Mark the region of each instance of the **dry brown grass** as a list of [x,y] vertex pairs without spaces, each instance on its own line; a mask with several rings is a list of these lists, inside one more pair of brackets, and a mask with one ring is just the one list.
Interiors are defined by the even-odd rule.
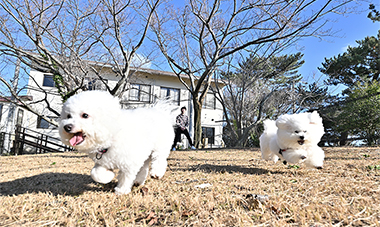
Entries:
[[[147,226],[151,225],[172,226],[344,226],[348,225],[359,226],[380,226],[380,148],[326,148],[325,168],[321,170],[309,170],[300,164],[301,168],[290,168],[280,163],[275,164],[262,161],[258,149],[248,150],[240,150],[176,151],[171,154],[167,173],[162,180],[148,179],[144,187],[135,187],[129,195],[117,196],[113,193],[114,182],[104,186],[93,182],[89,174],[94,162],[82,154],[74,153],[30,155],[14,157],[0,157],[0,226],[132,226]],[[254,199],[251,194],[268,195],[268,199],[262,203]],[[211,186],[202,189],[194,186],[211,183]]]

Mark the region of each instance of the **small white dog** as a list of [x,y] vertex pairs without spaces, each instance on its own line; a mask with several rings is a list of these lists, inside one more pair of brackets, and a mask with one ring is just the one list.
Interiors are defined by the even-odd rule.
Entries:
[[260,145],[262,157],[265,160],[271,160],[275,162],[281,157],[288,162],[294,164],[303,162],[306,166],[321,169],[323,169],[324,151],[317,145],[324,133],[324,128],[322,123],[322,119],[316,111],[309,113],[302,113],[290,115],[281,115],[276,121],[270,120],[264,120],[264,132],[260,137]]
[[112,170],[119,169],[118,180],[118,184],[114,191],[118,194],[126,194],[130,192],[133,185],[141,185],[145,182],[149,169],[149,165],[151,162],[151,169],[150,174],[152,178],[161,178],[166,171],[167,161],[174,136],[173,124],[174,122],[171,112],[174,108],[166,102],[157,103],[153,108],[143,108],[131,110],[122,110],[119,103],[119,99],[115,98],[107,92],[101,91],[85,91],[70,98],[65,102],[63,106],[59,128],[61,139],[64,143],[73,147],[79,151],[88,153],[95,163],[90,176],[97,182],[105,184],[110,182],[114,178],[115,174]]

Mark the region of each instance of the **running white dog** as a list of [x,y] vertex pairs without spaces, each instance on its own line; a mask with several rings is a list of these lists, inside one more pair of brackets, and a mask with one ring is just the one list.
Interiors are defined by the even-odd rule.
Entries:
[[322,123],[322,119],[316,111],[309,113],[304,113],[289,115],[281,115],[276,121],[270,120],[264,120],[264,132],[260,137],[260,146],[263,160],[271,160],[275,162],[281,157],[286,161],[294,164],[304,162],[306,166],[321,169],[323,169],[324,151],[317,145],[324,133],[324,128]]
[[114,191],[118,194],[126,194],[130,192],[133,185],[143,185],[148,174],[150,161],[151,163],[151,169],[150,174],[152,178],[161,178],[166,171],[167,161],[174,136],[173,124],[174,122],[171,110],[174,108],[166,102],[157,103],[153,108],[143,108],[131,110],[122,110],[119,103],[119,100],[108,93],[103,91],[87,91],[78,94],[68,99],[63,106],[59,128],[61,139],[64,143],[73,147],[80,151],[88,153],[95,163],[90,176],[97,182],[105,184],[113,180],[115,174],[112,170],[119,169],[118,180],[118,184]]

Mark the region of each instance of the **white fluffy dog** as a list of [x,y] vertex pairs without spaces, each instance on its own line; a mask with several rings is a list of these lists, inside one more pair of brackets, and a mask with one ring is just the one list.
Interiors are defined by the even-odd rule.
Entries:
[[275,162],[281,157],[286,161],[294,164],[303,162],[307,166],[322,169],[324,157],[324,151],[317,145],[324,133],[324,128],[322,123],[322,119],[316,111],[309,113],[302,113],[290,115],[281,115],[276,121],[270,120],[264,120],[264,132],[260,137],[260,145],[262,157],[265,160],[271,160]]
[[131,110],[122,110],[119,103],[119,100],[108,93],[103,91],[87,91],[78,94],[68,99],[63,106],[59,128],[61,139],[64,143],[73,147],[80,151],[88,153],[95,163],[95,165],[91,171],[91,177],[97,182],[105,184],[111,182],[115,175],[114,170],[119,168],[118,183],[114,191],[118,194],[126,194],[130,192],[133,185],[141,185],[145,182],[149,169],[149,165],[151,162],[151,169],[150,174],[152,178],[161,178],[166,171],[167,161],[174,136],[173,123],[173,117],[170,111],[174,108],[166,102],[157,103],[153,108],[143,108]]

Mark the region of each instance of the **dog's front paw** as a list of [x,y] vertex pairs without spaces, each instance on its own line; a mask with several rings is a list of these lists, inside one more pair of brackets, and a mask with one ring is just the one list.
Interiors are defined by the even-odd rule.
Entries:
[[154,168],[153,170],[153,167],[150,173],[151,178],[156,179],[160,179],[165,175],[166,169],[166,165],[165,168]]
[[91,176],[93,180],[99,183],[106,184],[112,181],[115,175],[115,173],[110,170],[107,169],[101,166],[95,166],[91,171]]
[[118,195],[122,195],[127,194],[132,191],[131,190],[131,189],[119,187],[115,187],[115,194]]

